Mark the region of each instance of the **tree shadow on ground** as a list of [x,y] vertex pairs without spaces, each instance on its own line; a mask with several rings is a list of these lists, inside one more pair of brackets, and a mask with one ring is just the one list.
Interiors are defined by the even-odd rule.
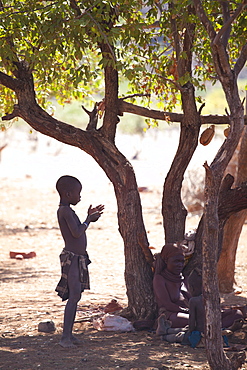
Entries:
[[87,328],[83,333],[78,331],[78,337],[82,342],[78,347],[70,349],[65,349],[59,346],[60,334],[50,334],[40,333],[23,336],[17,336],[11,337],[11,333],[2,334],[0,341],[0,352],[1,360],[0,369],[22,370],[39,369],[57,369],[61,370],[76,369],[115,369],[119,368],[126,369],[175,369],[177,365],[184,366],[196,367],[204,364],[203,369],[208,369],[204,349],[192,349],[186,346],[182,346],[178,344],[169,344],[156,337],[153,333],[145,332],[122,333],[104,332],[99,332],[91,328]]

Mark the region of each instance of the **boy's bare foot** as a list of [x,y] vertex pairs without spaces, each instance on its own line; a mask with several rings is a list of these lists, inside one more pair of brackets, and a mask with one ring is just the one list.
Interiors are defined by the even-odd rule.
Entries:
[[75,349],[76,345],[69,339],[61,339],[59,343],[59,345],[63,347],[64,348],[72,348],[74,347]]
[[158,318],[158,325],[156,331],[156,335],[163,335],[167,334],[167,330],[171,327],[171,321],[167,320],[165,314],[161,314]]

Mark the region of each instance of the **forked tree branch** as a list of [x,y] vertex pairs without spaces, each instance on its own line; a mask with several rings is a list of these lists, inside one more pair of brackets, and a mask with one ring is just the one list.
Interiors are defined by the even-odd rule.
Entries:
[[218,43],[220,39],[225,33],[229,28],[231,25],[235,20],[241,13],[244,8],[245,8],[247,4],[247,0],[244,0],[238,7],[235,11],[234,13],[227,21],[220,30],[215,37],[213,41],[213,44],[217,44]]
[[208,33],[209,37],[210,37],[211,41],[213,41],[216,35],[216,33],[212,24],[208,18],[205,12],[200,0],[193,0],[194,5],[197,13],[200,19]]

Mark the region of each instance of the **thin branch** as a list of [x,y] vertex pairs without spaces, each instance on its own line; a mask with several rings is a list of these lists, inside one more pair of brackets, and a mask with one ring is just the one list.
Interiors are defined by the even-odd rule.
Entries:
[[75,10],[77,14],[76,20],[77,19],[79,19],[86,14],[87,14],[96,25],[98,29],[106,44],[108,45],[109,49],[114,61],[116,62],[116,57],[111,45],[110,44],[107,38],[100,25],[93,17],[90,13],[88,13],[93,7],[95,5],[93,5],[85,11],[83,13],[77,4],[76,0],[70,0],[70,4],[71,8]]
[[33,9],[32,11],[26,9],[21,11],[22,10],[14,12],[7,14],[6,13],[6,17],[9,17],[13,15],[26,13],[31,14],[29,13],[34,12],[45,9],[54,5],[58,4],[59,2],[60,1],[56,1],[52,3],[42,7]]
[[[224,0],[219,0],[219,4],[220,3],[222,8],[223,18],[224,24],[228,21],[230,17],[229,2]],[[228,27],[228,28],[224,33],[222,37],[222,42],[225,48],[227,47],[227,46],[231,31],[231,27]]]
[[228,117],[230,118],[230,115],[227,109],[228,108],[225,108],[225,112]]
[[116,61],[116,57],[111,45],[110,44],[107,37],[104,32],[103,32],[99,23],[94,19],[90,13],[88,15],[96,25],[98,28],[100,33],[108,47],[110,51],[110,55],[111,54],[114,61],[115,63]]
[[202,110],[205,106],[205,103],[203,103],[200,107],[198,111],[198,114],[201,115]]
[[76,19],[80,19],[81,18],[89,12],[95,5],[96,3],[97,5],[98,1],[94,1],[96,2],[92,4],[92,6],[83,11],[81,11],[81,10],[77,4],[76,0],[71,0],[70,2],[71,8],[75,10],[77,13]]
[[247,42],[243,47],[239,56],[239,57],[236,62],[234,68],[234,72],[237,77],[238,75],[241,71],[245,65],[247,58]]
[[152,95],[148,93],[146,94],[136,93],[138,94],[134,94],[126,96],[121,98],[121,100],[123,100],[136,97],[145,97],[143,96],[149,97]]
[[19,107],[18,105],[14,105],[14,108],[12,112],[7,114],[4,116],[2,118],[3,121],[11,120],[12,119],[20,116],[20,112]]
[[86,128],[86,130],[92,130],[97,128],[98,118],[98,103],[96,102],[92,111],[91,112],[86,109],[83,105],[81,106],[84,111],[88,114],[89,118],[89,122]]
[[[178,60],[181,51],[179,39],[177,27],[175,19],[171,17],[171,25],[173,37],[175,44],[176,59]],[[173,8],[173,4],[168,5],[172,8]]]
[[193,0],[194,5],[196,10],[196,12],[199,18],[203,24],[208,33],[209,36],[212,41],[213,41],[216,35],[216,33],[212,24],[208,18],[205,12],[201,2],[200,0]]
[[228,20],[220,30],[215,37],[213,41],[213,44],[216,45],[219,41],[220,39],[228,29],[235,20],[241,13],[244,8],[245,8],[247,4],[247,0],[244,0],[242,4],[239,5],[237,9],[236,9],[234,13]]
[[[228,54],[225,47],[222,42],[219,42],[219,39],[216,38],[217,35],[212,24],[208,18],[204,10],[201,0],[193,0],[196,10],[196,12],[203,25],[207,32],[211,41],[212,50],[212,54],[214,61],[216,71],[220,79],[222,79],[224,75],[226,75],[230,76],[232,72],[230,67]],[[214,42],[217,41],[218,39],[218,42]]]
[[156,75],[165,81],[172,83],[180,92],[182,89],[181,85],[175,81],[164,77],[162,75],[156,74]]
[[146,25],[144,23],[142,28],[145,29],[160,28],[160,23],[158,20],[153,23],[149,25]]
[[77,14],[77,16],[81,16],[82,14],[81,10],[80,9],[77,4],[76,0],[70,0],[70,4],[71,8],[75,10]]

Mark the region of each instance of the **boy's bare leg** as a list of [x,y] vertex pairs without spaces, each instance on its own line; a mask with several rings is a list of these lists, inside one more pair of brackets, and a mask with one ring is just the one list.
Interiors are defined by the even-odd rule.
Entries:
[[71,264],[68,276],[69,298],[65,307],[64,316],[63,332],[61,340],[59,343],[61,346],[66,348],[75,346],[74,343],[80,342],[72,335],[72,331],[77,309],[77,304],[81,297],[81,284],[79,276],[79,271],[78,256],[75,256],[72,261]]

